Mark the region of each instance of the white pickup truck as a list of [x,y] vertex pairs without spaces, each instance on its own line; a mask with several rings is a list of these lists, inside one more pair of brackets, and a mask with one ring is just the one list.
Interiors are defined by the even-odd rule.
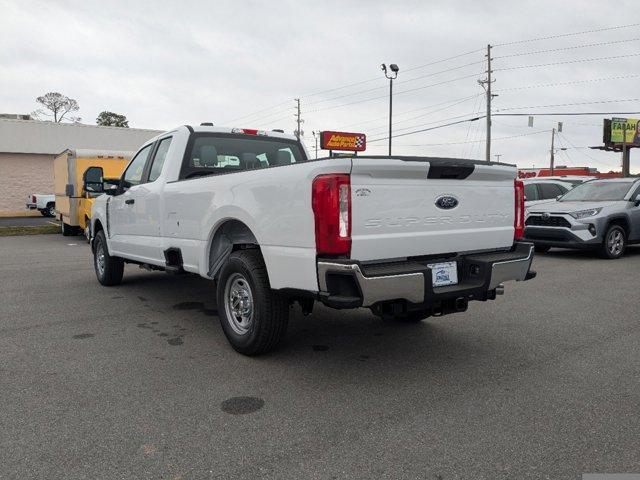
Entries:
[[26,208],[30,210],[38,210],[43,216],[54,217],[56,213],[55,206],[55,195],[51,194],[31,194],[28,198],[26,204]]
[[233,348],[251,356],[273,349],[286,332],[290,304],[297,301],[308,314],[316,301],[337,309],[368,308],[380,316],[415,322],[429,316],[466,311],[469,300],[494,300],[507,280],[528,280],[536,275],[530,270],[534,245],[519,241],[524,231],[524,192],[513,165],[447,158],[364,156],[312,160],[296,137],[275,132],[205,126],[182,126],[152,139],[138,151],[123,174],[119,186],[96,199],[92,211],[92,246],[97,279],[104,285],[116,285],[122,281],[124,262],[174,273],[191,272],[216,282],[218,312],[223,329]]

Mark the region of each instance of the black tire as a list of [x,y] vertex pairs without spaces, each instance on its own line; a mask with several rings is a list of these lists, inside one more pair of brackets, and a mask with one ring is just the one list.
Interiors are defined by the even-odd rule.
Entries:
[[50,216],[47,210],[39,210],[42,216],[46,216],[44,217]]
[[241,354],[252,356],[268,352],[276,348],[286,333],[289,314],[289,305],[287,299],[271,289],[266,268],[261,254],[257,249],[234,251],[223,265],[217,284],[217,298],[218,312],[222,328],[232,347]]
[[76,228],[61,221],[61,227],[62,235],[65,236],[73,236],[77,234],[77,232]]
[[550,246],[542,245],[535,245],[534,248],[535,252],[538,253],[548,253],[551,248]]
[[603,258],[610,259],[617,259],[623,256],[626,250],[627,242],[626,233],[623,227],[619,225],[611,225],[607,230],[604,236],[602,244],[600,248],[600,254]]
[[106,238],[103,230],[99,231],[94,240],[94,268],[98,281],[105,286],[112,286],[120,284],[123,278],[124,262],[122,258],[110,256],[107,247]]
[[54,218],[56,214],[55,207],[55,203],[52,202],[52,203],[47,204],[45,212],[43,215],[53,218]]
[[85,224],[86,226],[83,232],[83,234],[88,244],[89,242],[90,244],[91,236],[91,223],[90,219],[86,218],[85,219]]

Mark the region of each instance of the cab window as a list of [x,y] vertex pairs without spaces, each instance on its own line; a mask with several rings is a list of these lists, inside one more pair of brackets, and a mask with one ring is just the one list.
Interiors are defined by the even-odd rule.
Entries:
[[168,137],[163,139],[159,142],[158,147],[154,156],[151,167],[148,180],[149,182],[153,182],[158,179],[162,171],[163,166],[171,143],[172,137]]
[[231,173],[277,166],[282,166],[307,161],[304,151],[298,141],[256,135],[196,133],[188,146],[181,172],[180,179],[192,178],[198,176]]
[[559,185],[550,183],[540,183],[539,186],[541,193],[541,199],[552,199],[566,192],[567,190],[560,187]]
[[525,197],[526,201],[534,201],[539,199],[538,197],[538,193],[536,184],[525,184],[524,189]]
[[144,168],[153,145],[148,145],[138,152],[129,165],[123,176],[123,183],[122,187],[126,189],[141,183]]

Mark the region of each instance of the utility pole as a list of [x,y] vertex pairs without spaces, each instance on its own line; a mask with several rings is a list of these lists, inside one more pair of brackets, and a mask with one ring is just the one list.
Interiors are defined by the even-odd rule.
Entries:
[[301,124],[305,121],[301,119],[301,113],[300,100],[298,97],[296,100],[295,98],[296,104],[296,109],[297,111],[296,116],[297,128],[295,134],[299,141],[304,132],[301,129]]
[[491,45],[488,43],[486,56],[487,60],[487,77],[483,80],[478,80],[478,82],[485,89],[486,95],[486,151],[485,160],[490,163],[491,155],[491,103],[494,96],[491,92],[491,85],[496,80],[492,80],[491,55]]
[[391,72],[388,72],[386,64],[383,63],[381,66],[382,71],[384,72],[386,78],[390,80],[389,109],[389,134],[388,138],[389,144],[389,157],[392,153],[392,106],[393,80],[398,76],[399,67],[395,64],[390,64],[389,68]]
[[501,158],[502,154],[497,154],[493,155],[496,157],[496,162],[499,162],[500,160],[500,156]]
[[318,137],[320,133],[319,131],[312,131],[313,137],[314,135],[315,149],[315,159],[319,158],[318,157]]
[[554,170],[555,152],[554,145],[555,135],[556,129],[554,128],[556,127],[552,128],[551,146],[550,155],[550,176],[554,176]]

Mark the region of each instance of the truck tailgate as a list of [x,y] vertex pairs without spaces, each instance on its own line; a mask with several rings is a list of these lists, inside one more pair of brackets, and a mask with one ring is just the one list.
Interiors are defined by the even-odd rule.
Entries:
[[406,159],[361,157],[353,159],[351,177],[352,223],[352,240],[351,257],[361,261],[376,260],[504,248],[513,245],[514,227],[514,189],[515,167],[452,159],[427,158]]

